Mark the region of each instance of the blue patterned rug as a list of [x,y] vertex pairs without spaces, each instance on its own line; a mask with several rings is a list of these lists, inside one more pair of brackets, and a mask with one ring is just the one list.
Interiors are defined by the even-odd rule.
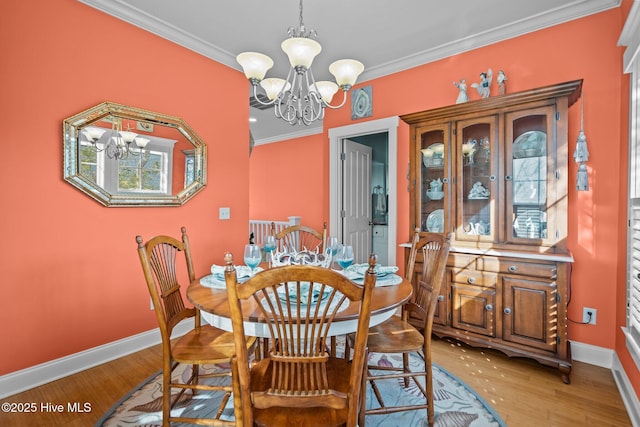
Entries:
[[[505,423],[490,405],[459,379],[434,363],[433,369],[434,379],[435,427],[506,427]],[[96,423],[96,427],[152,427],[161,425],[161,381],[162,375],[158,373],[145,381],[121,399]],[[426,425],[426,410],[419,410],[382,415],[371,415],[366,418],[367,426],[391,427],[398,426],[406,427]],[[420,392],[414,383],[405,389],[401,380],[392,379],[376,382],[384,397],[385,402],[389,405],[400,402],[422,401]],[[200,403],[188,402],[176,405],[175,412],[185,416],[208,417],[208,413],[218,408],[222,393],[203,393],[196,396]],[[373,354],[370,360],[371,364],[398,366],[401,361],[400,355]],[[411,354],[410,363],[416,365],[417,370],[423,362],[420,354]],[[228,366],[216,365],[201,366],[205,372],[212,372],[221,369],[228,369]],[[377,403],[369,385],[367,392],[367,407]],[[178,368],[174,374],[187,378],[190,372],[190,367]],[[233,409],[231,401],[225,412],[224,417],[233,419]]]

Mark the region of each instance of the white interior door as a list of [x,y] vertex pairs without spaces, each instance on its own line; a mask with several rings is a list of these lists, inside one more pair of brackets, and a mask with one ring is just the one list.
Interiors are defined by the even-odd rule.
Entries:
[[366,263],[372,247],[371,195],[372,148],[347,139],[343,140],[342,172],[344,187],[342,204],[343,234],[343,243],[352,245],[354,250],[354,263]]

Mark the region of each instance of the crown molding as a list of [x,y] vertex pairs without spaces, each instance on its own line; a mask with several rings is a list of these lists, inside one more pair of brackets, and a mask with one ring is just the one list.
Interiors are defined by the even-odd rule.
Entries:
[[227,51],[222,49],[217,46],[191,34],[126,3],[122,0],[78,0],[78,1],[124,21],[168,40],[213,60],[235,69],[240,70],[235,60],[235,56]]
[[633,64],[638,58],[640,54],[640,0],[635,0],[630,11],[618,41],[618,45],[626,47],[623,57],[624,73],[630,73]]
[[257,139],[253,140],[255,141],[254,146],[264,145],[266,144],[278,142],[286,140],[304,137],[323,133],[323,126],[313,126],[309,127],[299,128],[303,129],[295,132],[280,134],[276,136],[267,138]]
[[[531,18],[522,20],[461,39],[365,70],[359,78],[359,83],[402,71],[481,47],[536,31],[613,8],[618,7],[621,0],[598,0],[584,1],[574,0],[562,6]],[[235,55],[153,16],[120,0],[78,0],[78,1],[173,42],[231,68],[241,71],[241,67],[235,62]]]

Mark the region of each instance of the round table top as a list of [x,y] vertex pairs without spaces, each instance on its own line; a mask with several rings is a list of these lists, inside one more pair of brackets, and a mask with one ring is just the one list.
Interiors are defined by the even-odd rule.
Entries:
[[[227,296],[227,290],[223,288],[213,288],[202,285],[200,279],[196,279],[187,287],[187,298],[196,307],[201,310],[202,317],[207,323],[232,333],[231,316]],[[371,304],[371,315],[370,326],[374,326],[390,318],[401,305],[408,301],[412,293],[412,286],[410,282],[403,278],[401,284],[388,286],[376,286],[373,292]],[[359,304],[351,304],[337,314],[328,335],[342,335],[356,331],[359,308]],[[245,317],[245,334],[260,337],[269,337],[268,327],[260,320],[261,316],[253,300],[242,301],[242,306]]]

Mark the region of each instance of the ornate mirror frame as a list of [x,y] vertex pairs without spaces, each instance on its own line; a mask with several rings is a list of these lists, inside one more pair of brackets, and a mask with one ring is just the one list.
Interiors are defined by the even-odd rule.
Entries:
[[[63,127],[64,162],[63,169],[64,180],[103,205],[110,207],[133,206],[181,206],[203,189],[206,185],[206,144],[181,118],[109,102],[104,102],[98,105],[64,120]],[[116,119],[122,122],[131,121],[136,123],[141,136],[145,136],[157,126],[175,129],[190,144],[189,148],[190,162],[190,182],[179,191],[169,195],[147,194],[141,192],[113,193],[97,184],[95,180],[82,174],[80,160],[81,133],[84,129],[98,122],[112,122]],[[174,154],[184,152],[176,147]],[[174,168],[181,160],[173,160]]]

